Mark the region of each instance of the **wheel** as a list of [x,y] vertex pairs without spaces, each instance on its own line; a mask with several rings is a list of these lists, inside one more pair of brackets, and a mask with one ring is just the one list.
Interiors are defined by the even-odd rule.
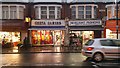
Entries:
[[103,60],[104,58],[102,53],[95,53],[93,57],[93,59],[95,62],[99,62]]

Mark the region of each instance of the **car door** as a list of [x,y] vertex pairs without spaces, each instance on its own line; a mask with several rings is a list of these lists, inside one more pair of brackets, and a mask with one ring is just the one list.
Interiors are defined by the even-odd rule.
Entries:
[[120,58],[120,40],[113,40],[113,42],[114,42],[116,46],[114,46],[118,48],[115,50],[118,58]]
[[120,56],[118,56],[119,48],[118,50],[118,45],[116,44],[115,43],[112,39],[105,39],[107,40],[102,40],[100,41],[102,46],[102,50],[105,54],[105,57],[110,58],[116,58]]

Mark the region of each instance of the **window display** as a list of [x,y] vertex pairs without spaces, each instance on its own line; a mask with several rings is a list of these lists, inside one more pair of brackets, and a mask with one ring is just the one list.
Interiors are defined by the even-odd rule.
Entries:
[[71,34],[72,35],[77,37],[77,39],[78,37],[81,43],[82,44],[83,44],[90,39],[93,39],[94,37],[94,31],[72,31]]
[[117,36],[116,31],[111,31],[110,29],[106,29],[106,38],[109,38],[116,39]]
[[93,39],[94,37],[94,32],[92,31],[83,31],[83,44],[89,40],[89,39]]
[[2,43],[4,40],[4,44],[11,42],[14,44],[15,47],[19,41],[20,43],[20,32],[0,32],[0,42]]
[[62,44],[62,40],[65,39],[61,36],[64,36],[63,33],[64,35],[63,31],[57,30],[32,30],[32,38],[31,36],[32,44],[35,45],[39,45],[37,46],[42,45],[55,45],[53,44],[58,45]]

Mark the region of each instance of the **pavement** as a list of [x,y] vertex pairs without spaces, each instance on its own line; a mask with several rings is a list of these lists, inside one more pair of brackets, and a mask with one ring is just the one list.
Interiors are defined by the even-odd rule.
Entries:
[[79,47],[75,48],[63,47],[57,46],[55,47],[51,46],[48,46],[44,47],[18,47],[20,48],[16,47],[6,48],[2,48],[2,54],[9,54],[22,53],[80,53],[81,51],[81,49]]

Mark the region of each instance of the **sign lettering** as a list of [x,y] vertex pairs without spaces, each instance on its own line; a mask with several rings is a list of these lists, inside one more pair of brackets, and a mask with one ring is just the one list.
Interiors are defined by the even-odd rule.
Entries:
[[46,23],[44,22],[37,22],[36,20],[35,25],[46,25]]
[[101,20],[87,20],[83,21],[71,21],[69,22],[69,26],[85,26],[98,25],[102,25]]
[[32,20],[31,26],[65,26],[65,24],[64,20]]

